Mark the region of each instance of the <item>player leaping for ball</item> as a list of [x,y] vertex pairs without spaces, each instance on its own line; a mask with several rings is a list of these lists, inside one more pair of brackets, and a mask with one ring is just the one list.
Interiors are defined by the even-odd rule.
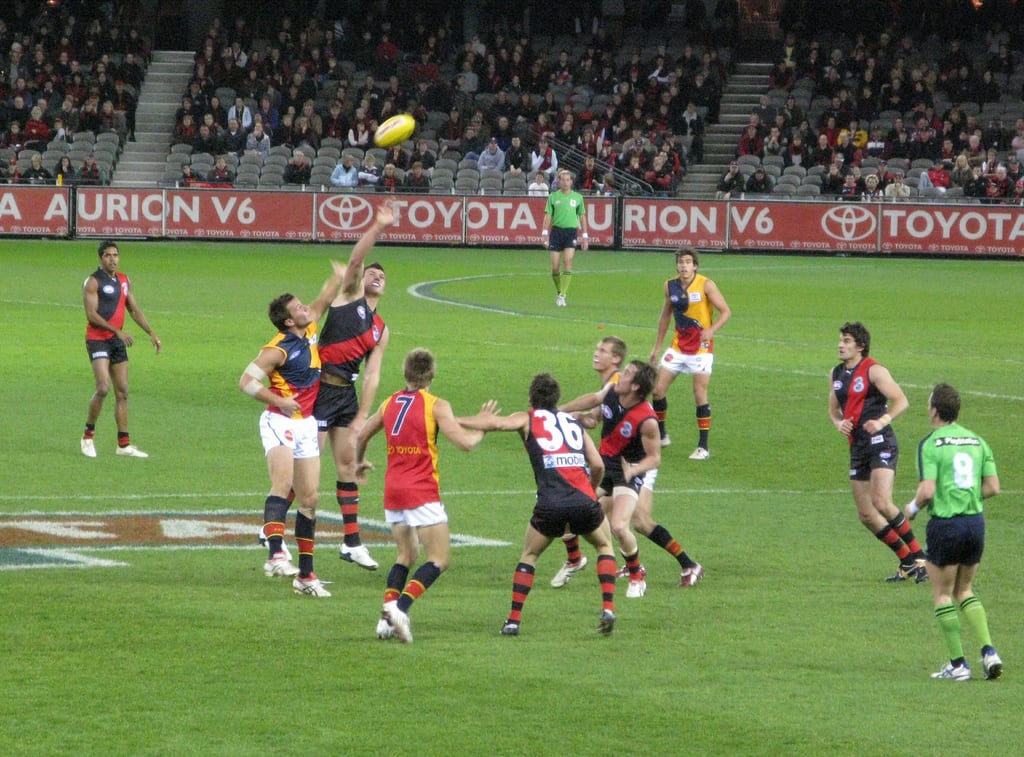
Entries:
[[[336,469],[336,497],[342,515],[344,535],[339,557],[369,570],[376,570],[378,565],[361,541],[358,519],[359,491],[355,474],[355,438],[374,407],[375,396],[379,385],[382,360],[389,340],[389,331],[377,311],[378,302],[384,291],[386,279],[383,267],[376,262],[364,267],[365,260],[380,234],[395,222],[392,202],[385,202],[378,208],[374,223],[353,248],[341,290],[331,303],[320,338],[319,350],[323,366],[320,392],[314,407],[321,449],[329,438]],[[362,390],[358,398],[355,386],[362,367]]]

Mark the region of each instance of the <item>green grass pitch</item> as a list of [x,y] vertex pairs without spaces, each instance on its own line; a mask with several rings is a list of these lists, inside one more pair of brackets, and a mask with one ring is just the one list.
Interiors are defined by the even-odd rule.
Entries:
[[[91,548],[79,553],[120,567],[13,569],[15,524],[42,513],[177,515],[261,511],[267,480],[256,427],[260,406],[237,390],[238,375],[274,331],[265,316],[267,302],[285,290],[311,299],[328,273],[327,257],[346,258],[349,246],[121,242],[122,266],[165,348],[157,357],[144,339],[131,350],[131,433],[149,460],[116,459],[112,399],[97,427],[98,459],[81,457],[77,445],[93,383],[83,346],[82,280],[96,267],[96,242],[0,241],[0,299],[10,317],[3,340],[4,417],[0,454],[0,618],[5,694],[0,703],[4,752],[19,755],[198,754],[511,755],[716,754],[807,755],[1015,754],[1024,738],[1024,702],[1022,440],[1021,266],[1016,261],[703,255],[701,271],[716,280],[735,313],[716,341],[710,461],[690,462],[696,434],[690,385],[680,378],[669,393],[671,446],[664,451],[654,514],[708,571],[698,588],[681,591],[674,561],[641,538],[650,591],[639,601],[617,593],[618,626],[610,639],[595,634],[600,594],[592,567],[559,591],[547,586],[565,551],[556,543],[541,559],[519,638],[499,637],[531,500],[531,473],[516,435],[494,433],[469,455],[442,441],[442,485],[453,531],[492,544],[454,549],[452,567],[412,610],[415,644],[380,643],[373,633],[394,548],[381,534],[371,548],[383,567],[373,574],[338,561],[335,540],[320,540],[316,568],[335,594],[323,602],[295,596],[283,581],[264,578],[255,539],[229,548],[202,548],[186,537],[176,545]],[[653,345],[663,282],[674,270],[671,253],[579,252],[567,309],[557,308],[543,251],[382,247],[371,256],[385,264],[389,283],[380,310],[393,332],[380,397],[401,387],[401,359],[410,347],[429,346],[439,361],[434,390],[466,415],[494,397],[506,412],[524,408],[531,375],[550,370],[570,397],[596,388],[589,360],[599,337],[618,334],[645,360]],[[964,423],[984,435],[994,448],[1005,493],[988,504],[988,546],[977,586],[1007,671],[999,682],[952,683],[929,679],[946,658],[927,585],[886,585],[896,561],[858,522],[846,478],[847,445],[827,420],[828,373],[837,360],[838,326],[861,319],[873,333],[872,354],[890,369],[912,405],[894,424],[902,446],[896,502],[909,500],[916,483],[915,444],[928,431],[926,404],[931,385],[944,379],[962,390]],[[362,516],[382,520],[380,472],[362,490]],[[333,525],[333,466],[324,460],[321,530]],[[973,664],[979,647],[965,629],[965,647]],[[383,462],[378,438],[369,458]]]

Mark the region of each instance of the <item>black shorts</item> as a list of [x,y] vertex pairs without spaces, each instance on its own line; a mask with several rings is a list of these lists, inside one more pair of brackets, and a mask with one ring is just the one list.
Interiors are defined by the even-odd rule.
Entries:
[[562,251],[569,248],[575,249],[577,246],[577,228],[569,228],[553,227],[550,231],[550,235],[548,249],[552,251]]
[[850,453],[850,461],[849,476],[851,480],[864,481],[870,480],[871,473],[874,469],[885,468],[895,472],[897,467],[899,454],[898,446],[894,445],[881,444],[877,445],[857,444],[852,447]]
[[531,526],[545,536],[553,539],[562,537],[567,531],[571,533],[581,535],[588,534],[599,528],[605,516],[599,504],[595,501],[589,503],[574,505],[560,506],[537,504],[534,509],[530,522]]
[[111,365],[129,361],[126,347],[123,341],[117,337],[113,337],[105,340],[86,340],[87,351],[92,362],[98,359],[108,359]]
[[598,487],[608,495],[612,495],[616,486],[630,488],[638,494],[643,484],[645,474],[640,476],[635,476],[627,481],[624,477],[620,460],[616,458],[603,457],[605,464],[605,474]]
[[954,565],[976,565],[980,563],[984,549],[985,533],[985,522],[982,514],[956,516],[952,518],[930,518],[926,528],[927,554],[929,561],[939,567]]
[[313,415],[317,420],[318,430],[322,432],[334,427],[348,427],[351,423],[358,411],[359,407],[357,394],[354,386],[339,386],[321,382],[314,406]]

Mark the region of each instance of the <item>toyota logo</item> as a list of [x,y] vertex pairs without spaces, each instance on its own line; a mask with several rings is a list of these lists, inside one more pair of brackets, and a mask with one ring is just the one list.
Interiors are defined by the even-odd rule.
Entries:
[[318,214],[321,222],[332,229],[344,231],[349,230],[358,230],[368,225],[374,217],[375,209],[367,200],[357,195],[333,195],[319,204]]
[[868,208],[851,204],[843,203],[829,209],[822,218],[821,223],[822,230],[829,236],[839,241],[852,242],[862,240],[873,234],[876,229],[876,221],[875,214]]

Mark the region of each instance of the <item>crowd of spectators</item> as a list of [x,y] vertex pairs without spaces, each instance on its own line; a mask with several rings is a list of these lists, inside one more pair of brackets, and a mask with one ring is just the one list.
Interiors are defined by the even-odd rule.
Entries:
[[[701,159],[705,123],[716,121],[729,67],[714,47],[647,45],[637,36],[625,50],[596,21],[591,31],[567,38],[532,37],[497,24],[488,32],[460,40],[445,20],[435,27],[419,21],[397,34],[388,20],[372,16],[359,26],[284,16],[258,32],[242,17],[228,24],[214,20],[196,54],[193,75],[178,110],[172,140],[183,154],[224,155],[237,181],[264,183],[262,168],[274,153],[286,158],[298,148],[310,162],[310,172],[281,172],[281,183],[308,182],[353,187],[343,156],[350,153],[358,168],[355,186],[373,185],[379,191],[419,190],[428,184],[451,189],[472,170],[484,191],[512,176],[511,187],[526,191],[528,178],[540,170],[551,180],[560,161],[587,175],[579,188],[585,191],[615,191],[617,183],[630,182],[660,194],[673,195],[690,162]],[[427,145],[385,156],[373,144],[372,135],[378,124],[403,111],[412,114]],[[366,162],[372,155],[378,171],[367,170]],[[455,168],[436,165],[451,160]],[[409,180],[415,162],[420,170]],[[201,159],[200,173],[209,165]]]
[[106,184],[123,142],[134,137],[137,88],[141,86],[150,53],[148,45],[132,22],[129,3],[111,2],[95,7],[84,5],[75,6],[81,13],[67,5],[21,3],[0,11],[0,180],[28,183]]
[[770,74],[768,92],[762,95],[737,143],[734,161],[722,175],[717,191],[722,198],[738,192],[826,195],[846,200],[957,196],[975,197],[984,202],[1020,202],[1024,196],[1020,162],[1024,157],[1024,70],[1019,70],[1009,33],[996,24],[981,39],[950,39],[943,47],[933,38],[922,41],[908,33],[897,37],[884,30],[876,36],[837,37],[829,43],[787,31]]

